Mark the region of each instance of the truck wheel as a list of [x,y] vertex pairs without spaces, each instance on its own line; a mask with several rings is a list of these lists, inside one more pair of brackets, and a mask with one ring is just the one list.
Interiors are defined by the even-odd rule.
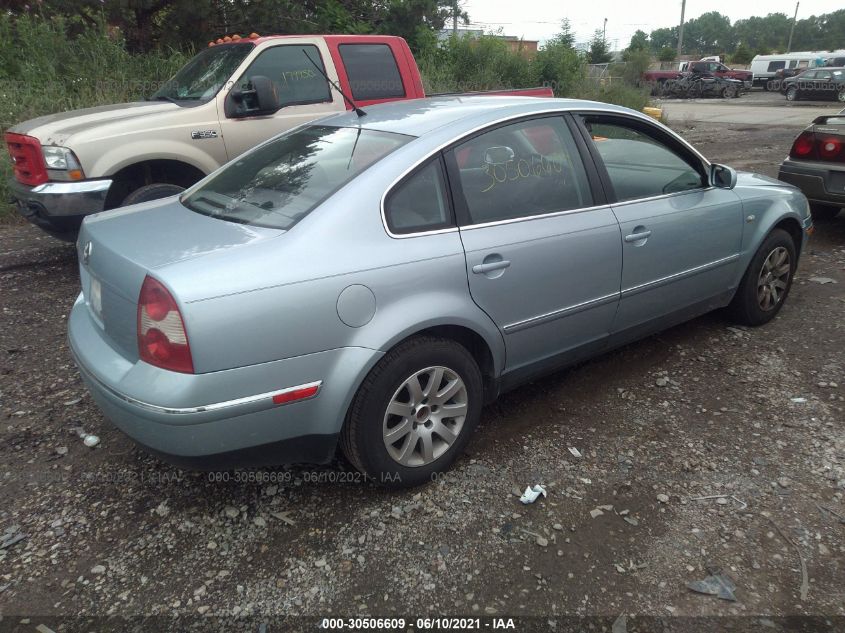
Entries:
[[814,202],[811,206],[811,215],[814,221],[829,221],[833,219],[839,214],[840,206],[818,204]]
[[365,379],[355,396],[341,434],[341,447],[348,460],[359,470],[380,485],[392,488],[405,488],[428,483],[439,473],[447,470],[464,448],[480,417],[483,398],[482,375],[472,355],[461,345],[451,340],[431,337],[417,337],[409,340],[386,354]]
[[130,193],[122,202],[120,206],[127,206],[159,199],[179,194],[185,190],[185,188],[177,185],[166,183],[154,183],[149,185],[143,186]]
[[775,229],[766,238],[752,259],[728,308],[730,315],[741,324],[755,326],[765,324],[774,318],[782,307],[790,290],[797,262],[795,245],[790,234],[781,229]]

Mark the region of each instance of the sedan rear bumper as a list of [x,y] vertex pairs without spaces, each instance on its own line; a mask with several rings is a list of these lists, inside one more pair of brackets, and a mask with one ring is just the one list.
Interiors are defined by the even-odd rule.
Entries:
[[845,168],[837,168],[829,163],[803,162],[799,163],[788,159],[781,164],[779,171],[778,179],[798,187],[811,202],[845,207]]
[[[204,374],[182,374],[159,369],[141,361],[129,362],[106,341],[81,297],[73,307],[69,320],[69,345],[74,359],[93,398],[109,420],[134,441],[171,463],[188,468],[211,469],[269,466],[293,463],[326,463],[334,457],[339,432],[355,386],[382,354],[365,348],[343,348],[252,366]],[[319,384],[319,390],[312,397],[285,404],[274,403],[273,396],[292,388],[299,388]]]

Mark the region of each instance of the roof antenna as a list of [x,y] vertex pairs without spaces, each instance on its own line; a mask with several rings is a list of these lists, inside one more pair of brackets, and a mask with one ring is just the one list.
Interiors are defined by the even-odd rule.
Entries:
[[364,110],[357,106],[350,97],[345,94],[336,83],[332,81],[320,66],[315,62],[303,47],[302,52],[308,59],[315,68],[326,80],[345,100],[352,108],[359,118],[367,114]]

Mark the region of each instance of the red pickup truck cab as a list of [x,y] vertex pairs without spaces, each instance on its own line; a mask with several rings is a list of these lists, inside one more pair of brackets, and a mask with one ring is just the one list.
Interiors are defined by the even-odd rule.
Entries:
[[[74,240],[85,215],[180,193],[228,161],[273,136],[307,122],[353,107],[335,85],[360,108],[388,101],[425,97],[418,66],[404,38],[389,36],[328,35],[260,36],[254,33],[248,36],[233,35],[213,41],[145,101],[103,106],[45,116],[15,125],[5,134],[15,173],[9,185],[20,214],[60,239]],[[549,88],[508,91],[544,97],[554,96]]]

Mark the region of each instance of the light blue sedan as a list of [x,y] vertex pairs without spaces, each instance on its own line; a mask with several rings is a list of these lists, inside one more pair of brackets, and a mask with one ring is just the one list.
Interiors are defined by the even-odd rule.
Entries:
[[221,168],[180,196],[94,215],[85,220],[78,242],[82,290],[69,319],[70,348],[90,391],[106,416],[132,439],[178,465],[215,468],[330,461],[339,447],[357,470],[388,486],[418,486],[450,466],[466,445],[486,403],[523,382],[723,306],[741,323],[761,326],[782,308],[812,222],[802,192],[775,180],[713,164],[666,127],[630,109],[584,101],[483,96],[400,101],[327,118],[272,139]]

